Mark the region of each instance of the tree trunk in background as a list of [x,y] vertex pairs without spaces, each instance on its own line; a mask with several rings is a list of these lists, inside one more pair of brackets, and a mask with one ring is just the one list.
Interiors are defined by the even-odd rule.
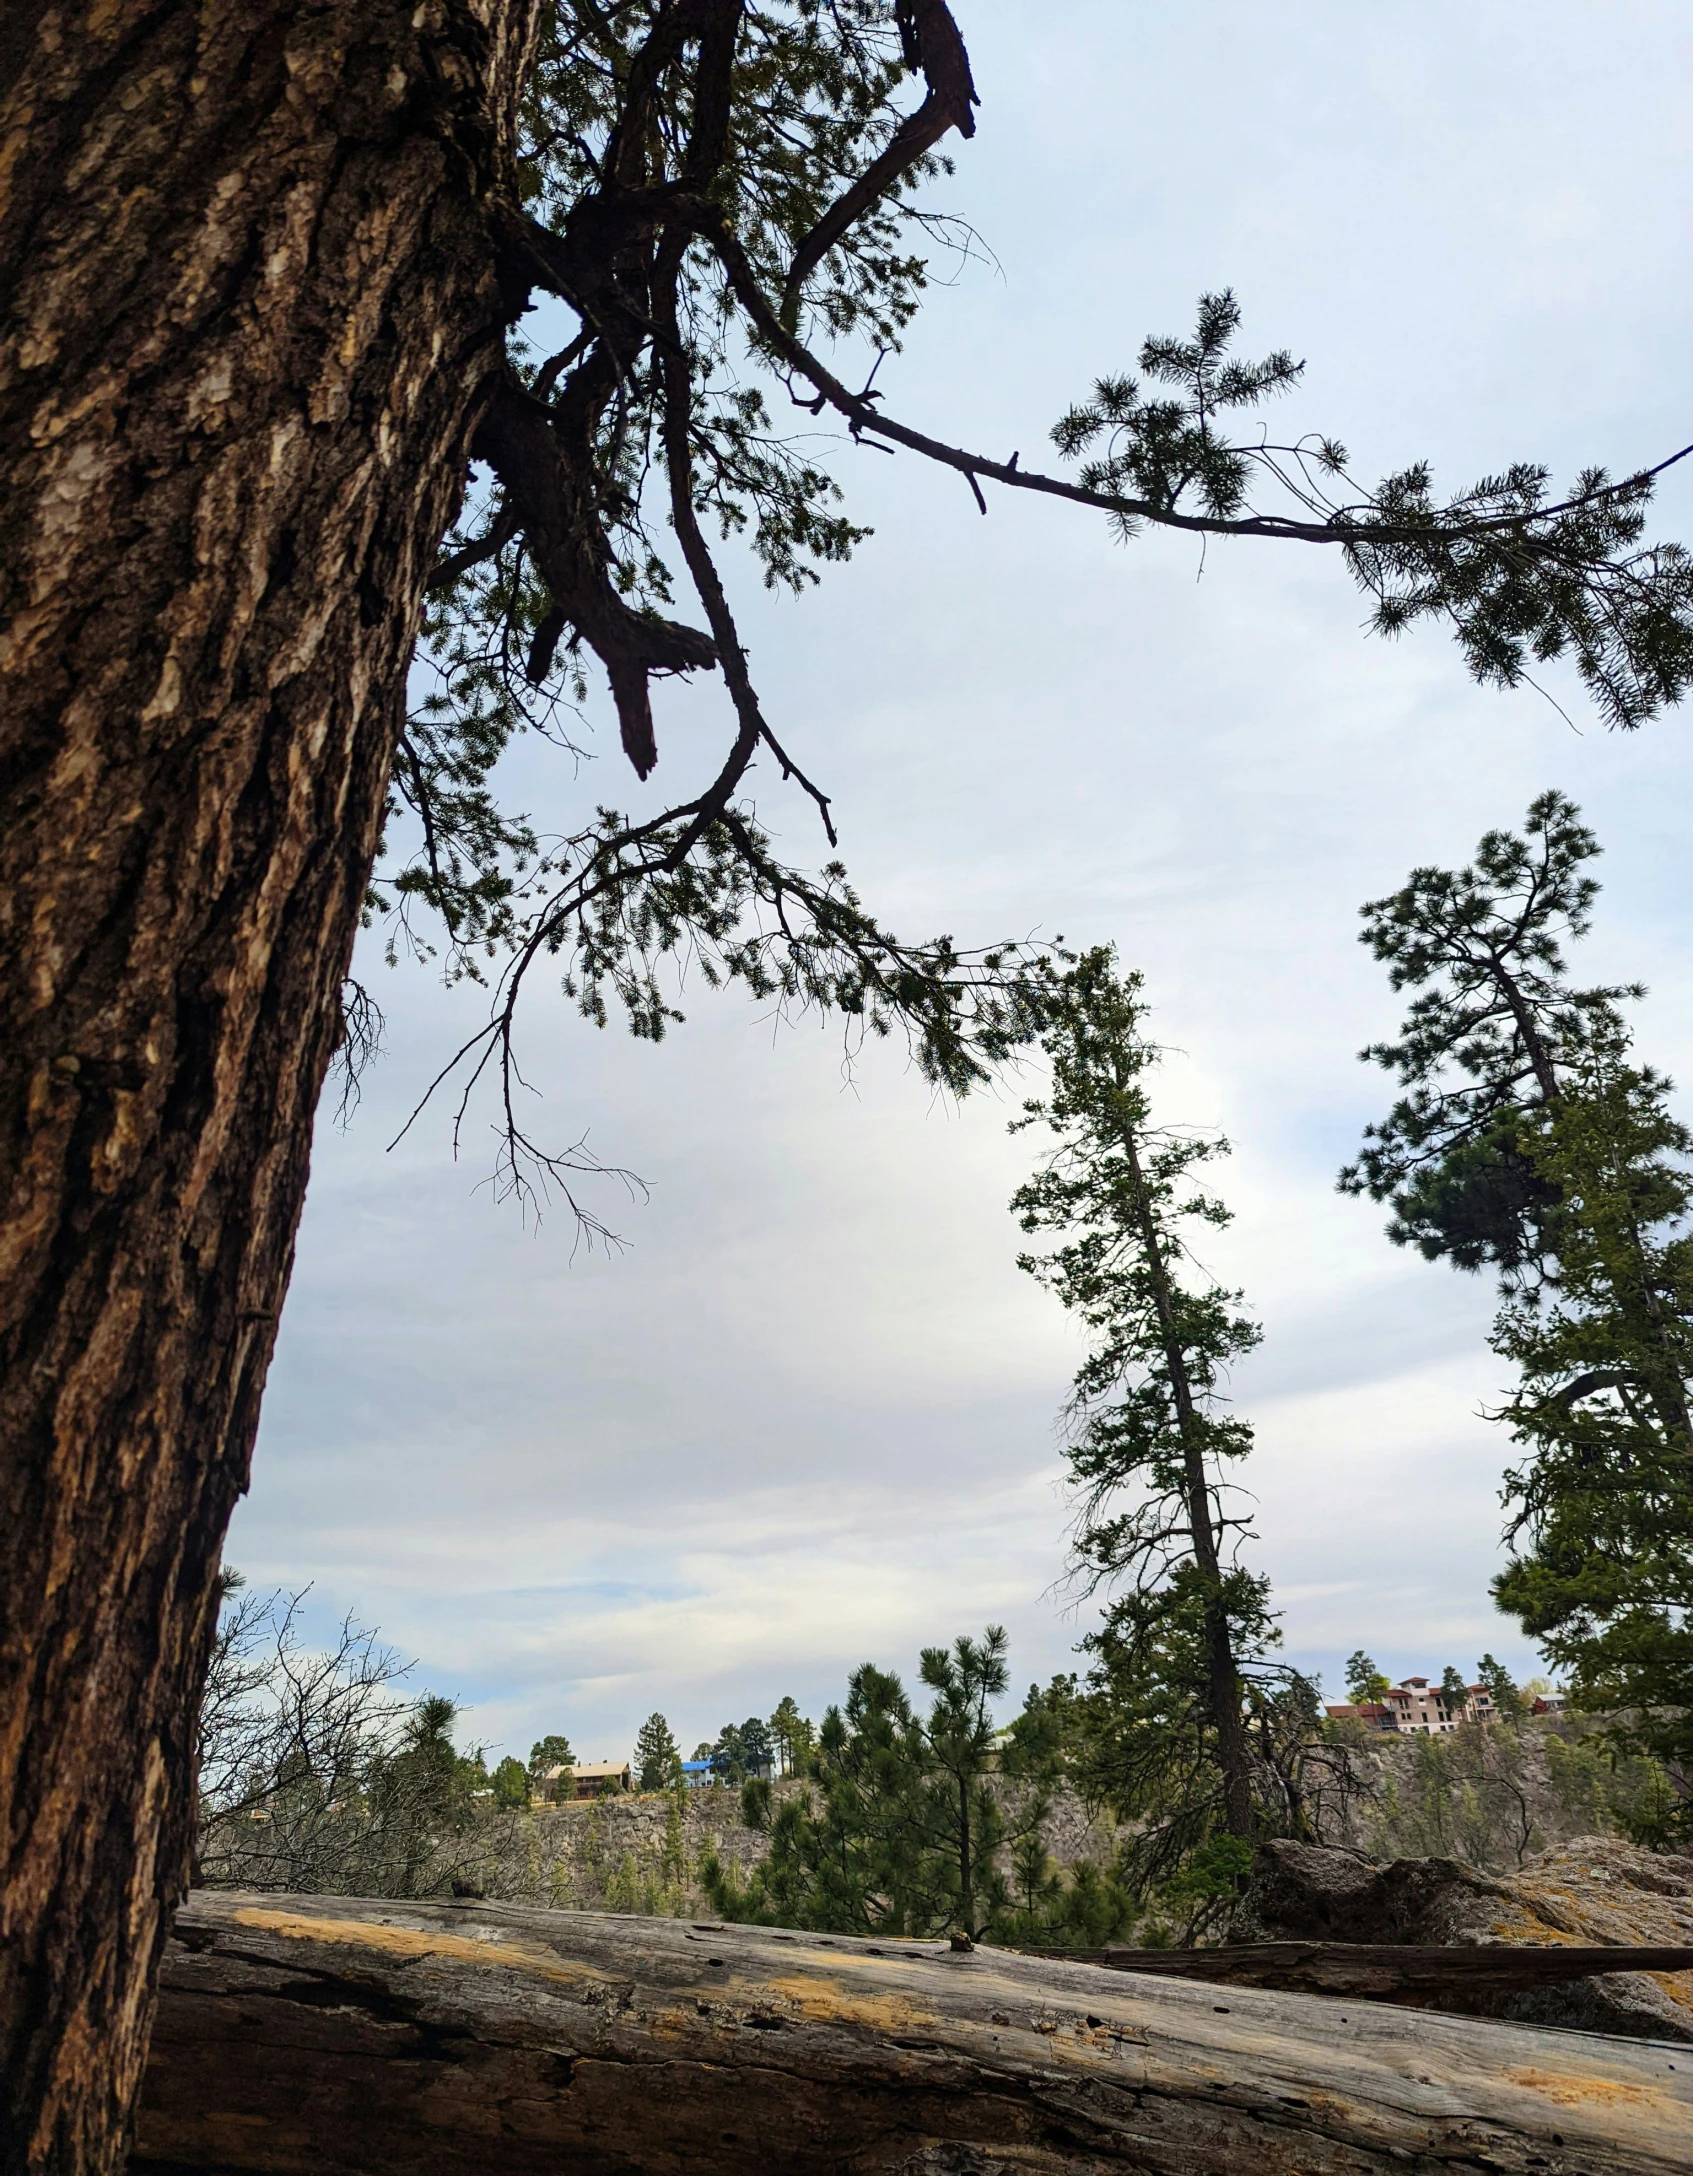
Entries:
[[185,0],[6,0],[0,34],[0,746],[0,2124],[0,2170],[86,2174],[117,2166],[145,2055],[156,1964],[186,1877],[192,1733],[225,1523],[243,1488],[306,1180],[311,1128],[375,842],[423,583],[454,505],[503,318],[484,214],[507,155],[534,0],[272,0],[198,8]]
[[182,1913],[168,1954],[131,2175],[491,2176],[977,2176],[1685,2176],[1693,2081],[1683,2048],[1392,2009],[1367,2001],[1176,1981],[996,1951],[478,1904],[412,1904],[199,1892]]

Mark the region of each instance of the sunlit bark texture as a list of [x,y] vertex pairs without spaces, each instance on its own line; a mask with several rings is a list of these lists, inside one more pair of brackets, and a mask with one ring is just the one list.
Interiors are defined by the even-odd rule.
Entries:
[[534,9],[524,0],[347,0],[192,7],[180,0],[8,1],[0,22],[0,779],[0,2170],[94,2171],[115,2166],[145,2050],[152,1973],[188,1860],[191,1721],[225,1524],[243,1486],[305,1183],[312,1113],[337,1034],[338,996],[370,867],[422,587],[460,486],[504,316],[483,209],[500,182]]
[[1420,2013],[1357,2000],[1161,1979],[997,1951],[478,1904],[413,1904],[201,1892],[189,1902],[166,1960],[157,2041],[146,2085],[133,2176],[490,2176],[1225,2176],[1676,2176],[1686,2168],[1693,2079],[1680,2047]]

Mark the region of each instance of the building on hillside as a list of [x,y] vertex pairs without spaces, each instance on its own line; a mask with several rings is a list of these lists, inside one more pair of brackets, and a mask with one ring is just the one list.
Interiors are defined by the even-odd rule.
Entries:
[[1360,1703],[1328,1704],[1326,1712],[1331,1720],[1356,1721],[1371,1729],[1391,1732],[1397,1727],[1394,1712],[1381,1701]]
[[1378,1703],[1328,1705],[1326,1712],[1332,1720],[1356,1720],[1372,1728],[1411,1734],[1438,1735],[1450,1732],[1466,1722],[1488,1723],[1497,1718],[1499,1712],[1488,1687],[1482,1684],[1468,1685],[1462,1704],[1449,1700],[1442,1688],[1425,1677],[1412,1676],[1389,1689]]
[[[716,1782],[727,1782],[728,1766],[710,1757],[681,1762],[680,1769],[684,1785],[689,1788],[705,1788]],[[775,1779],[775,1763],[771,1757],[745,1764],[743,1772],[746,1778],[770,1781]]]
[[565,1778],[571,1778],[568,1796],[575,1801],[588,1800],[618,1792],[628,1792],[632,1786],[632,1766],[626,1762],[578,1762],[568,1769],[559,1764],[542,1774],[543,1797],[556,1801]]

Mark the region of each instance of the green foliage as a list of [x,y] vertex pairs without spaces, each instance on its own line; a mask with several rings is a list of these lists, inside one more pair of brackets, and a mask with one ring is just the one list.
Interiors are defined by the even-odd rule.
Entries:
[[1057,1673],[1046,1688],[1031,1684],[1023,1709],[1010,1723],[1001,1755],[1001,1770],[1010,1778],[1049,1786],[1068,1771],[1081,1735],[1082,1696],[1076,1673]]
[[701,1868],[707,1894],[724,1917],[848,1933],[906,1933],[926,1930],[918,1847],[923,1756],[921,1733],[899,1678],[866,1663],[852,1674],[843,1706],[827,1709],[810,1770],[815,1791],[787,1800],[773,1817],[770,1850],[745,1889],[709,1855]]
[[664,1870],[640,1859],[633,1851],[626,1851],[605,1879],[603,1909],[616,1914],[647,1917],[683,1917],[690,1907],[684,1883],[668,1876]]
[[1379,1702],[1391,1688],[1390,1682],[1367,1654],[1358,1649],[1348,1660],[1345,1670],[1345,1681],[1352,1701],[1359,1704]]
[[[1343,554],[1388,633],[1432,612],[1451,622],[1478,677],[1514,685],[1533,658],[1573,653],[1607,715],[1631,724],[1679,696],[1693,671],[1693,572],[1676,546],[1641,547],[1650,478],[1584,473],[1573,500],[1550,504],[1544,470],[1521,463],[1441,506],[1421,465],[1360,494],[1330,438],[1230,440],[1222,424],[1293,387],[1301,369],[1284,350],[1251,364],[1231,354],[1240,312],[1230,292],[1203,296],[1193,338],[1147,340],[1136,380],[1109,376],[1056,429],[1062,452],[1087,459],[1080,486],[981,458],[893,420],[879,390],[844,383],[895,355],[924,294],[935,245],[969,254],[970,232],[922,201],[923,184],[951,168],[938,146],[950,127],[973,132],[969,60],[943,0],[768,0],[692,19],[663,0],[561,0],[547,11],[520,121],[519,205],[502,225],[500,277],[570,314],[548,356],[515,330],[478,441],[480,467],[430,586],[419,654],[423,695],[400,740],[371,914],[389,919],[391,957],[408,950],[495,985],[489,1029],[458,1053],[468,1095],[487,1066],[511,1090],[516,1000],[539,964],[596,1024],[620,1010],[635,1034],[656,1040],[676,1018],[684,968],[786,1008],[838,1014],[850,1036],[904,1034],[928,1078],[961,1093],[1035,1031],[1046,962],[1039,948],[902,941],[853,895],[838,860],[814,874],[780,858],[750,796],[756,762],[808,796],[833,847],[828,794],[799,767],[760,709],[714,546],[736,539],[768,585],[801,592],[869,533],[850,519],[815,417],[828,407],[853,443],[891,440],[965,475],[1083,500],[1128,534],[1147,523],[1322,542]],[[497,773],[520,735],[553,742],[574,777],[591,747],[603,669],[624,748],[643,780],[658,762],[651,682],[678,671],[721,671],[728,700],[723,744],[661,807],[636,816],[605,800],[539,816],[508,806]],[[591,1162],[531,1142],[504,1095],[503,1182],[530,1198]],[[1258,486],[1286,500],[1287,514],[1253,508]]]
[[978,1937],[1044,1946],[1097,1946],[1132,1922],[1133,1906],[1112,1870],[1082,1865],[1067,1880],[1051,1862],[1043,1836],[1052,1794],[1066,1757],[1055,1714],[1076,1697],[1074,1681],[1056,1681],[1053,1695],[1031,1694],[1031,1704],[1003,1742],[994,1728],[992,1704],[1007,1688],[1004,1632],[992,1626],[981,1636],[923,1650],[919,1679],[933,1696],[927,1716],[919,1716],[898,1677],[867,1663],[851,1675],[844,1704],[827,1710],[807,1771],[807,1789],[784,1799],[771,1818],[769,1852],[746,1878],[708,1851],[701,1877],[712,1906],[726,1918],[855,1934],[930,1935],[961,1928]]
[[813,1724],[801,1714],[791,1695],[784,1695],[767,1724],[771,1746],[783,1777],[802,1772],[814,1746],[816,1734]]
[[1251,1870],[1254,1849],[1247,1840],[1225,1833],[1212,1834],[1185,1858],[1163,1887],[1162,1900],[1179,1908],[1186,1906],[1193,1917],[1211,1907],[1233,1901]]
[[1496,1325],[1493,1348],[1517,1370],[1518,1385],[1496,1415],[1528,1458],[1505,1477],[1519,1552],[1495,1582],[1495,1595],[1570,1678],[1570,1695],[1585,1711],[1614,1715],[1613,1743],[1685,1776],[1693,1757],[1693,1436],[1688,1419],[1693,1363],[1693,1136],[1667,1111],[1668,1082],[1630,1063],[1621,1031],[1596,1038],[1546,1127],[1537,1155],[1561,1198],[1559,1284],[1548,1304],[1507,1306]]
[[508,1755],[499,1762],[493,1772],[491,1780],[495,1801],[504,1808],[524,1809],[530,1804],[531,1788],[529,1773],[522,1762]]
[[1599,712],[1613,725],[1634,728],[1681,698],[1693,677],[1693,559],[1677,544],[1641,546],[1652,481],[1643,474],[1613,481],[1602,467],[1582,469],[1566,499],[1553,499],[1545,466],[1521,461],[1444,502],[1435,500],[1430,466],[1421,462],[1384,480],[1363,502],[1340,516],[1358,532],[1344,552],[1356,580],[1375,600],[1374,631],[1394,636],[1424,618],[1450,623],[1476,681],[1511,689],[1529,679],[1529,665],[1571,656]]
[[[1041,1946],[1097,1948],[1132,1937],[1141,1913],[1141,1901],[1124,1883],[1117,1868],[1082,1860],[1071,1867],[1069,1880],[1048,1903],[1043,1917],[1026,1926],[1027,1937]],[[1019,1932],[1019,1921],[1013,1920],[1013,1933]]]
[[1366,935],[1397,987],[1417,989],[1400,1042],[1366,1051],[1409,1088],[1340,1183],[1395,1203],[1394,1236],[1467,1267],[1496,1266],[1506,1293],[1491,1345],[1516,1370],[1516,1387],[1495,1414],[1526,1455],[1504,1484],[1516,1554],[1493,1586],[1496,1599],[1571,1677],[1570,1693],[1587,1711],[1608,1713],[1614,1749],[1654,1760],[1687,1801],[1678,1819],[1693,1832],[1693,1441],[1687,1388],[1693,1368],[1693,1136],[1668,1110],[1669,1081],[1634,1062],[1618,1001],[1643,995],[1638,986],[1574,989],[1568,978],[1563,943],[1588,932],[1598,887],[1588,869],[1599,844],[1566,797],[1548,792],[1532,803],[1522,836],[1490,831],[1466,871],[1418,870],[1400,893],[1365,908]]
[[[591,0],[550,7],[524,101],[519,167],[529,227],[506,274],[548,287],[582,322],[545,360],[514,333],[498,428],[483,433],[492,473],[477,477],[429,592],[419,655],[421,694],[396,753],[388,824],[369,911],[390,923],[389,954],[441,955],[448,976],[497,982],[490,1032],[459,1053],[472,1085],[489,1059],[511,1083],[513,1002],[535,964],[561,968],[564,991],[596,1025],[619,1009],[636,1035],[656,1041],[676,1019],[683,969],[787,1009],[837,1012],[851,1035],[905,1033],[929,1077],[961,1093],[1028,1033],[1039,957],[1014,946],[968,955],[946,938],[907,944],[863,909],[837,860],[812,874],[777,857],[745,785],[756,754],[811,795],[832,844],[827,798],[798,774],[739,675],[726,675],[735,718],[727,755],[659,811],[638,817],[592,804],[543,823],[505,804],[497,771],[521,735],[555,743],[574,776],[591,747],[592,655],[605,665],[625,745],[643,778],[655,762],[648,685],[655,673],[706,668],[736,646],[706,533],[745,541],[767,584],[802,591],[869,534],[846,518],[814,428],[777,423],[791,390],[747,332],[711,228],[722,217],[746,268],[803,337],[895,349],[926,285],[926,246],[951,237],[953,222],[915,206],[914,191],[946,165],[925,143],[897,162],[821,250],[799,257],[827,210],[883,152],[899,126],[908,61],[886,0],[778,0],[736,11],[726,51],[719,28],[687,33],[657,0],[604,10]],[[501,1179],[526,1196],[588,1160],[527,1141],[509,1110]],[[693,588],[710,635],[668,619],[680,578]],[[559,488],[536,489],[550,462]]]
[[769,1727],[759,1718],[750,1716],[742,1725],[725,1724],[715,1743],[696,1754],[695,1758],[708,1758],[712,1761],[716,1780],[737,1788],[751,1775],[760,1774],[771,1763],[772,1749]]
[[1005,1886],[993,1860],[1003,1833],[1003,1819],[988,1777],[997,1766],[995,1728],[991,1704],[1009,1689],[1004,1628],[990,1625],[981,1641],[960,1635],[950,1648],[924,1648],[920,1662],[920,1680],[935,1696],[923,1733],[925,1844],[935,1862],[929,1883],[945,1895],[948,1924],[972,1935],[982,1932],[1006,1904]]
[[1273,1705],[1292,1685],[1266,1658],[1278,1639],[1266,1581],[1237,1560],[1249,1523],[1223,1476],[1251,1448],[1251,1427],[1227,1409],[1223,1388],[1230,1365],[1258,1343],[1258,1327],[1238,1311],[1239,1294],[1216,1285],[1200,1268],[1190,1233],[1226,1226],[1229,1212],[1195,1177],[1227,1144],[1155,1124],[1144,1079],[1160,1055],[1147,1035],[1140,977],[1118,978],[1111,950],[1087,952],[1057,986],[1042,1043],[1053,1070],[1050,1095],[1027,1104],[1017,1127],[1043,1126],[1058,1144],[1011,1202],[1024,1232],[1059,1235],[1052,1251],[1018,1257],[1083,1323],[1091,1340],[1068,1403],[1068,1460],[1079,1504],[1074,1548],[1082,1578],[1113,1591],[1103,1626],[1083,1643],[1094,1656],[1089,1766],[1092,1784],[1142,1825],[1138,1879],[1162,1885],[1219,1825],[1248,1838],[1262,1825],[1243,1707],[1249,1695]]
[[[1634,726],[1680,696],[1693,678],[1693,563],[1678,545],[1639,548],[1652,481],[1643,475],[1614,482],[1601,468],[1584,470],[1567,500],[1553,501],[1545,467],[1519,462],[1443,503],[1435,500],[1429,464],[1419,462],[1364,491],[1349,474],[1347,451],[1332,438],[1311,435],[1276,445],[1263,430],[1238,441],[1219,428],[1219,418],[1293,389],[1305,368],[1283,349],[1254,364],[1230,356],[1241,313],[1232,291],[1202,295],[1193,339],[1149,338],[1140,351],[1140,371],[1171,395],[1147,400],[1133,377],[1106,377],[1053,428],[1053,442],[1067,459],[1090,453],[1079,474],[1084,490],[1112,502],[1118,535],[1130,539],[1152,518],[1224,525],[1258,535],[1303,535],[1340,543],[1352,575],[1375,601],[1374,630],[1390,636],[1429,616],[1450,624],[1476,680],[1505,687],[1522,684],[1530,664],[1570,655],[1603,713],[1614,723]],[[1290,510],[1258,513],[1250,501],[1254,485],[1269,489]]]
[[770,1781],[762,1777],[748,1776],[741,1785],[740,1801],[742,1822],[747,1827],[762,1831],[769,1826],[772,1810],[772,1791]]
[[1602,851],[1571,800],[1552,790],[1532,801],[1521,835],[1489,830],[1466,869],[1420,868],[1397,893],[1364,905],[1362,940],[1388,967],[1391,987],[1415,992],[1397,1041],[1371,1045],[1360,1056],[1395,1074],[1406,1091],[1382,1122],[1366,1128],[1364,1151],[1339,1176],[1341,1190],[1392,1203],[1389,1238],[1464,1269],[1496,1268],[1508,1283],[1534,1286],[1556,1254],[1559,1192],[1536,1148],[1546,1113],[1595,1039],[1619,1030],[1618,1000],[1642,996],[1639,986],[1573,988],[1563,946],[1588,932],[1599,887],[1586,866]]
[[[1096,381],[1090,401],[1073,407],[1052,431],[1053,442],[1067,459],[1096,448],[1079,475],[1089,492],[1142,501],[1163,514],[1174,513],[1190,500],[1211,517],[1226,518],[1240,514],[1260,463],[1252,447],[1231,444],[1216,428],[1217,418],[1230,409],[1257,407],[1266,397],[1285,392],[1297,382],[1304,368],[1282,349],[1256,364],[1234,360],[1227,354],[1240,322],[1240,307],[1231,291],[1201,296],[1194,339],[1148,338],[1140,352],[1140,370],[1156,384],[1176,388],[1172,397],[1147,401],[1134,378],[1110,377]],[[1143,525],[1144,517],[1121,516],[1118,533],[1132,537]]]
[[1477,1682],[1487,1689],[1499,1716],[1509,1722],[1518,1722],[1530,1712],[1530,1704],[1504,1666],[1489,1653],[1483,1655],[1477,1666]]
[[[566,1737],[560,1734],[548,1734],[532,1746],[529,1762],[529,1774],[533,1791],[553,1800],[567,1799],[573,1794],[574,1782],[572,1772],[576,1758]],[[549,1782],[547,1773],[554,1768],[563,1769],[563,1773]]]
[[666,1880],[673,1885],[680,1884],[686,1871],[685,1818],[686,1787],[679,1773],[668,1795],[665,1833],[661,1853],[661,1867]]
[[1253,1822],[1243,1837],[1231,1821],[1215,1730],[1205,1588],[1190,1565],[1174,1573],[1154,1600],[1126,1608],[1114,1604],[1083,1644],[1092,1662],[1077,1708],[1069,1773],[1088,1802],[1107,1805],[1130,1829],[1114,1873],[1137,1907],[1169,1917],[1182,1940],[1190,1940],[1219,1915],[1206,1891],[1182,1886],[1182,1872],[1196,1854],[1209,1866],[1212,1839],[1232,1833],[1246,1843],[1269,1834],[1315,1839],[1342,1831],[1359,1790],[1355,1746],[1326,1726],[1314,1682],[1269,1660],[1275,1634],[1263,1582],[1238,1567],[1225,1576],[1223,1600],[1242,1650],[1240,1725]]
[[1559,1731],[1548,1731],[1545,1742],[1549,1784],[1566,1819],[1581,1833],[1618,1832],[1645,1849],[1672,1850],[1687,1843],[1685,1800],[1662,1763],[1648,1755],[1623,1751],[1606,1728],[1574,1721],[1578,1734],[1566,1737]]
[[637,1772],[637,1788],[647,1792],[669,1788],[678,1780],[680,1773],[680,1751],[664,1716],[654,1711],[641,1726],[637,1734],[633,1764]]
[[[1018,1264],[1055,1293],[1093,1338],[1067,1408],[1071,1439],[1067,1458],[1082,1502],[1076,1549],[1090,1575],[1115,1579],[1156,1561],[1180,1538],[1175,1522],[1190,1516],[1190,1456],[1218,1469],[1247,1454],[1251,1428],[1222,1410],[1221,1386],[1228,1367],[1260,1341],[1258,1327],[1236,1311],[1239,1294],[1180,1274],[1193,1258],[1186,1227],[1220,1228],[1231,1220],[1221,1201],[1200,1191],[1191,1174],[1228,1151],[1226,1142],[1155,1126],[1143,1079],[1160,1055],[1143,1030],[1146,1014],[1138,973],[1117,980],[1114,951],[1101,947],[1087,954],[1060,980],[1042,1043],[1052,1065],[1052,1093],[1027,1105],[1014,1130],[1040,1125],[1058,1139],[1040,1171],[1014,1194],[1011,1206],[1024,1232],[1071,1234],[1049,1254],[1022,1253]],[[1220,1534],[1237,1528],[1208,1480],[1206,1523]],[[1138,1499],[1119,1510],[1125,1490]]]

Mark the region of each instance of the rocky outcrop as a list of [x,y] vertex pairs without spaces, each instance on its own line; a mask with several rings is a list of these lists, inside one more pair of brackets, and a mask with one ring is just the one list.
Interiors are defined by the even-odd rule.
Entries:
[[[1649,1853],[1607,1836],[1556,1845],[1509,1876],[1489,1876],[1449,1859],[1400,1860],[1384,1866],[1353,1852],[1281,1841],[1264,1845],[1229,1933],[1231,1941],[1312,1941],[1380,1944],[1693,1946],[1693,1859]],[[1534,2023],[1693,2043],[1693,1973],[1629,1973],[1603,1975],[1518,1995],[1455,1995],[1440,2006]]]

